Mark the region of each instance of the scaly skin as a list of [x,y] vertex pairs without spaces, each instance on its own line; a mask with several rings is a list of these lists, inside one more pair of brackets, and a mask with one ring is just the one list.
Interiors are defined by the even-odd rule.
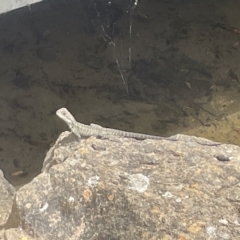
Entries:
[[94,136],[99,137],[109,137],[113,136],[118,137],[123,137],[139,139],[143,140],[146,139],[153,139],[160,140],[162,139],[172,141],[184,141],[188,142],[188,141],[197,143],[198,144],[206,146],[218,146],[223,144],[221,143],[215,142],[205,139],[183,135],[178,134],[170,137],[163,137],[151,135],[137,133],[124,131],[108,128],[101,127],[100,125],[94,124],[87,125],[77,122],[70,112],[65,108],[60,108],[62,109],[57,110],[56,115],[60,118],[66,123],[74,134],[79,138],[81,138],[81,136],[86,137]]
[[174,140],[172,139],[158,136],[143,134],[137,133],[118,130],[109,128],[105,128],[95,124],[86,125],[81,123],[77,122],[70,112],[65,108],[60,108],[62,109],[57,110],[56,115],[60,118],[66,123],[74,134],[80,138],[82,137],[80,136],[87,137],[93,136],[106,137],[113,136],[140,139],[165,139]]

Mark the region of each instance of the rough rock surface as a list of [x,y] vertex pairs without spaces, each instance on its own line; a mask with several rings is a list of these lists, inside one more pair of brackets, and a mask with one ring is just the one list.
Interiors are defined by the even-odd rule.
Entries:
[[98,139],[92,137],[78,141],[72,133],[64,132],[60,136],[56,143],[50,150],[45,159],[42,173],[31,182],[18,190],[14,204],[16,210],[12,212],[18,217],[21,229],[36,239],[79,239],[180,239],[237,239],[240,235],[240,221],[239,212],[240,190],[239,186],[240,170],[240,147],[226,144],[218,144],[200,138],[178,135],[178,141],[156,140],[147,140],[141,141],[126,138]]
[[13,201],[15,194],[15,190],[13,186],[7,182],[3,175],[3,173],[0,169],[0,228],[5,225],[7,221],[12,210],[12,207]]
[[0,239],[3,240],[43,240],[45,239],[31,236],[24,231],[20,228],[12,228],[5,230],[1,230],[0,233]]

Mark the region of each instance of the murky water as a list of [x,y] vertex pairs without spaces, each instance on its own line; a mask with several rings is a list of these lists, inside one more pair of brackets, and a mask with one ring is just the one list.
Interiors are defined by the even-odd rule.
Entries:
[[[44,2],[33,6],[31,11],[26,8],[0,16],[0,46],[1,56],[0,67],[1,85],[0,94],[1,124],[0,153],[0,167],[9,181],[17,186],[24,184],[40,172],[45,153],[63,130],[67,130],[66,125],[55,116],[55,111],[63,106],[68,108],[79,121],[87,124],[92,122],[108,127],[137,132],[166,136],[178,133],[184,133],[208,138],[218,141],[240,145],[240,110],[239,106],[240,74],[239,64],[240,60],[240,16],[238,12],[240,2],[232,0],[210,1],[149,0],[140,2],[135,10],[131,20],[127,12],[112,22],[112,32],[108,32],[107,21],[109,12],[105,12],[104,18],[93,16],[101,10],[91,11],[91,7],[88,11],[79,2],[73,3],[52,3]],[[129,62],[129,47],[131,47],[131,66]],[[132,21],[131,39],[129,32],[130,21]],[[89,19],[89,12],[94,15]]]

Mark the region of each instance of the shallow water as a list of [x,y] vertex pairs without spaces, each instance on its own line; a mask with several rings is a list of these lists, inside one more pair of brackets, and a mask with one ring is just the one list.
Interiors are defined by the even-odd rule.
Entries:
[[[0,91],[1,127],[0,149],[1,153],[1,168],[9,181],[16,186],[26,183],[41,171],[42,162],[47,151],[62,131],[67,130],[67,126],[55,116],[55,111],[63,106],[68,108],[79,122],[88,124],[92,122],[103,126],[130,131],[165,136],[182,133],[204,137],[218,141],[240,145],[240,110],[239,106],[240,72],[239,63],[240,57],[240,16],[237,10],[240,6],[240,2],[232,0],[220,1],[186,1],[168,0],[162,1],[151,0],[140,2],[132,15],[132,33],[130,39],[129,30],[130,17],[127,13],[115,21],[114,34],[103,32],[101,26],[106,24],[107,12],[104,19],[88,17],[89,13],[80,2],[70,3],[59,2],[51,3],[45,2],[34,5],[31,11],[27,8],[1,15],[0,26],[0,44],[1,48],[0,75],[1,87]],[[131,66],[129,62],[129,47],[131,47]]]

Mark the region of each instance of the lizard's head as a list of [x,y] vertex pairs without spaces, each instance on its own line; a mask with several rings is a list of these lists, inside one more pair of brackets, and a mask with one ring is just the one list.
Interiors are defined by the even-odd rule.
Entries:
[[64,121],[69,125],[70,124],[71,126],[71,123],[76,121],[70,112],[65,108],[62,108],[56,111],[56,115]]

